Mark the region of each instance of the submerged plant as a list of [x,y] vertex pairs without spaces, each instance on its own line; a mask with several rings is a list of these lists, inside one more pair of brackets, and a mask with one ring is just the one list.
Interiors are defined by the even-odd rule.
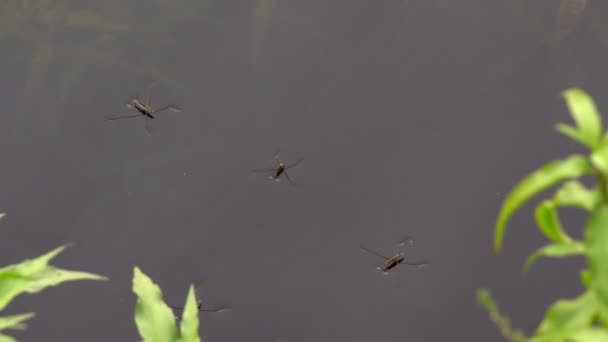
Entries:
[[[581,89],[571,88],[562,93],[576,125],[559,124],[555,127],[560,132],[591,150],[588,155],[575,154],[564,159],[552,161],[530,174],[517,184],[506,197],[499,213],[495,229],[495,248],[498,252],[502,247],[507,225],[510,218],[523,204],[540,192],[559,183],[563,183],[551,198],[543,200],[536,208],[535,217],[541,233],[551,242],[530,255],[523,266],[525,273],[539,257],[561,258],[576,255],[585,256],[587,263],[587,268],[581,272],[581,280],[586,290],[575,299],[560,299],[550,307],[534,334],[529,340],[535,342],[586,341],[608,341],[608,133],[603,132],[602,119],[591,97]],[[588,211],[589,218],[585,226],[584,239],[580,241],[570,237],[562,225],[558,213],[559,207],[573,207]],[[499,314],[497,307],[487,290],[479,290],[478,297],[480,302],[500,328],[506,338],[512,341],[521,341],[528,340],[521,333],[513,334],[509,322]],[[586,175],[593,175],[598,183],[594,188],[588,188],[576,179]]]
[[[66,246],[61,246],[48,253],[34,259],[29,260],[25,260],[19,263],[0,268],[0,311],[4,309],[15,297],[23,293],[37,293],[48,287],[55,286],[68,281],[81,280],[107,280],[105,277],[90,273],[66,270],[58,268],[48,263],[66,248]],[[15,339],[1,333],[5,329],[21,330],[25,329],[24,321],[33,317],[35,313],[27,313],[23,314],[8,316],[0,316],[0,342],[5,342],[16,341]],[[3,215],[4,214],[0,214],[0,219]]]
[[194,286],[190,287],[180,322],[180,327],[176,327],[176,322],[173,310],[163,301],[161,289],[146,275],[138,268],[138,267],[134,267],[133,290],[137,297],[137,301],[135,309],[135,319],[138,330],[141,336],[145,342],[201,342],[198,333],[199,322],[198,317],[198,308]]
[[255,7],[253,11],[252,20],[252,33],[251,54],[253,63],[255,63],[259,57],[264,47],[267,31],[269,27],[277,4],[277,0],[257,0],[255,3]]

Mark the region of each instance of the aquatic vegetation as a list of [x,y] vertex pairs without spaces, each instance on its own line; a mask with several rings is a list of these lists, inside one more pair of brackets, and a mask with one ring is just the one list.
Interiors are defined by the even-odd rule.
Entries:
[[178,329],[173,310],[163,301],[161,289],[146,275],[137,267],[135,267],[133,277],[133,291],[137,296],[137,300],[135,310],[135,319],[138,330],[141,336],[145,342],[199,342],[200,340],[198,333],[199,322],[198,317],[198,307],[196,298],[194,284],[190,287]]
[[478,304],[484,308],[488,313],[491,319],[499,328],[501,333],[508,341],[513,342],[522,342],[526,341],[526,338],[522,331],[514,330],[511,325],[509,318],[505,316],[498,310],[498,306],[493,299],[490,293],[487,289],[480,289],[477,294],[477,300]]
[[90,44],[89,40],[66,44],[63,35],[75,31],[79,32],[90,31],[103,34],[109,34],[121,32],[127,32],[133,29],[127,24],[113,21],[102,16],[89,9],[80,8],[66,0],[51,1],[47,0],[39,0],[35,1],[24,0],[20,1],[5,1],[0,4],[0,43],[7,40],[12,44],[17,44],[17,50],[11,48],[12,53],[24,52],[26,56],[25,74],[23,88],[19,98],[23,100],[35,97],[46,102],[46,107],[53,102],[53,96],[40,97],[47,93],[46,81],[52,64],[59,58],[68,59],[75,50],[75,46],[83,44]]
[[[36,293],[41,291],[48,287],[55,286],[65,282],[79,280],[104,280],[108,279],[102,276],[90,273],[75,271],[71,271],[58,268],[48,263],[66,248],[66,246],[61,246],[43,255],[31,260],[25,260],[19,263],[0,268],[0,310],[4,309],[14,298],[23,293]],[[9,316],[0,316],[0,338],[0,342],[4,342],[17,341],[1,332],[7,329],[20,330],[25,329],[25,321],[33,317],[35,313],[26,313],[22,314]]]
[[[551,199],[543,200],[536,208],[536,221],[540,231],[551,242],[529,256],[524,265],[525,273],[539,257],[561,258],[571,256],[582,256],[586,258],[588,267],[581,272],[581,280],[586,289],[584,293],[573,299],[561,299],[551,306],[530,341],[608,341],[608,247],[608,170],[608,132],[603,132],[602,120],[593,100],[586,92],[577,88],[571,88],[562,93],[576,125],[560,124],[556,125],[557,130],[590,150],[588,155],[576,154],[563,159],[552,161],[528,175],[513,188],[504,200],[496,223],[494,244],[497,252],[501,250],[508,222],[515,212],[535,195],[552,186],[562,183]],[[579,241],[571,237],[562,226],[557,210],[562,207],[573,207],[589,212],[589,218],[585,226],[584,241]],[[478,297],[480,302],[500,328],[506,338],[516,341],[524,340],[522,335],[511,330],[508,321],[498,313],[496,305],[486,290],[480,290]],[[597,184],[594,188],[588,188],[577,179],[586,175],[595,176]],[[516,334],[518,339],[512,339]]]
[[[146,8],[148,15],[142,15],[140,7],[126,6],[124,2],[109,1],[87,6],[72,0],[22,0],[0,2],[0,44],[19,64],[12,67],[17,70],[23,70],[23,84],[16,84],[18,108],[26,112],[42,111],[47,114],[36,119],[43,120],[46,128],[55,125],[64,116],[59,116],[60,109],[70,101],[83,83],[87,82],[87,74],[97,69],[106,70],[132,78],[163,81],[179,92],[192,93],[191,89],[177,82],[170,65],[161,62],[171,54],[175,59],[175,51],[183,49],[175,37],[199,22],[208,12],[210,1],[168,3],[164,1],[153,1]],[[162,23],[154,13],[162,13]],[[145,51],[146,58],[142,59],[139,51]]]
[[264,46],[266,34],[271,22],[275,8],[277,4],[277,0],[257,0],[253,13],[252,28],[252,45],[251,49],[252,59],[254,63],[259,56]]
[[[566,84],[575,86],[581,84],[585,74],[584,65],[578,59],[578,54],[572,45],[573,41],[570,37],[574,31],[579,31],[595,39],[600,43],[608,47],[608,22],[604,19],[608,3],[602,2],[591,2],[587,0],[562,0],[554,2],[555,14],[551,14],[552,20],[546,26],[541,19],[543,13],[534,10],[535,3],[525,0],[513,1],[514,9],[513,13],[530,34],[540,36],[540,43],[537,48],[544,48],[549,49],[554,70]],[[521,61],[525,61],[529,57],[530,51],[521,55]],[[514,62],[519,63],[516,58]]]
[[556,41],[560,41],[564,39],[575,29],[585,10],[588,4],[588,0],[561,0],[559,6],[555,28],[553,35],[553,39]]

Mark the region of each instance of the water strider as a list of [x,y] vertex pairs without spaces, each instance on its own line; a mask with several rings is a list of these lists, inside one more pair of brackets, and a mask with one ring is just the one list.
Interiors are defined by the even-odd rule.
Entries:
[[404,265],[417,267],[421,267],[425,266],[429,264],[428,262],[416,263],[412,263],[406,262],[405,255],[405,251],[404,246],[408,245],[409,246],[413,245],[414,241],[408,237],[399,243],[399,246],[396,253],[391,256],[387,256],[373,250],[367,248],[363,246],[360,246],[361,249],[380,258],[384,260],[378,268],[380,270],[385,274],[394,268],[400,265]]
[[[136,118],[143,118],[149,120],[156,118],[153,114],[159,113],[166,110],[170,110],[176,112],[180,112],[182,110],[172,105],[167,105],[157,109],[154,109],[151,105],[151,93],[148,96],[147,102],[142,101],[138,96],[136,96],[127,102],[126,106],[130,109],[135,110],[138,114],[131,115],[114,117],[106,118],[106,121],[114,121],[123,119]],[[150,129],[148,125],[149,121],[146,121],[145,127],[147,132],[151,134]],[[156,84],[154,83],[147,87],[148,91]]]
[[290,184],[295,185],[295,184],[287,172],[287,168],[288,169],[295,167],[299,165],[303,162],[303,159],[300,159],[296,162],[292,164],[287,164],[280,160],[279,156],[280,150],[275,155],[276,164],[274,167],[265,169],[253,170],[252,172],[256,173],[263,172],[273,172],[275,173],[269,177],[278,181],[280,176],[284,174],[287,179],[290,183]]

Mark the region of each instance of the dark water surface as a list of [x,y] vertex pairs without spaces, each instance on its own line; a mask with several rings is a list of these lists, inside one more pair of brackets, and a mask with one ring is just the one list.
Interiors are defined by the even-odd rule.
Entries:
[[[532,332],[548,305],[559,297],[573,297],[580,291],[578,276],[582,259],[541,260],[526,278],[519,274],[525,257],[545,242],[535,226],[530,205],[513,219],[502,254],[492,253],[493,224],[503,196],[516,181],[543,162],[580,149],[553,130],[553,123],[570,120],[558,92],[572,85],[582,86],[596,97],[600,110],[606,110],[608,31],[599,13],[608,13],[608,4],[594,2],[560,42],[555,41],[557,2],[412,0],[408,1],[159,1],[5,0],[0,6],[0,150],[2,158],[0,210],[9,213],[0,225],[0,261],[4,265],[38,255],[69,241],[76,244],[55,260],[58,266],[107,275],[111,282],[71,282],[33,296],[19,296],[6,313],[37,312],[26,331],[13,334],[23,341],[135,341],[138,337],[133,319],[135,298],[131,291],[132,266],[137,265],[161,286],[168,302],[181,306],[191,279],[204,278],[203,298],[208,305],[232,305],[231,313],[201,315],[201,333],[204,341],[499,341],[498,331],[473,300],[476,287],[489,287],[516,326]],[[391,252],[397,240],[409,234],[417,239],[411,257],[433,261],[425,270],[400,269],[386,278],[376,271],[374,258],[360,251],[359,244]],[[123,103],[156,79],[152,104],[176,103],[184,112],[159,114],[147,134],[142,119],[104,122],[105,115],[122,113]],[[291,174],[298,186],[273,182],[248,170],[267,167],[279,146],[286,160],[306,159]],[[577,228],[581,217],[569,212],[564,222]]]

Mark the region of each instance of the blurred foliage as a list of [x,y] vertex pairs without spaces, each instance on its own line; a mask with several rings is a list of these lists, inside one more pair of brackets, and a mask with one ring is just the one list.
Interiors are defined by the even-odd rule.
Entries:
[[[52,114],[52,110],[57,104],[57,95],[48,82],[51,66],[59,67],[59,60],[69,59],[79,44],[78,40],[73,41],[64,36],[79,32],[106,34],[116,34],[133,30],[128,24],[114,21],[89,9],[80,9],[72,3],[66,0],[8,0],[0,3],[0,46],[4,46],[3,51],[10,51],[24,61],[24,78],[18,101],[36,110],[45,108],[46,114]],[[97,40],[83,39],[80,44],[95,44]],[[66,70],[66,78],[75,77]],[[54,122],[50,119],[48,123]]]
[[[574,31],[578,31],[595,39],[601,44],[608,48],[608,23],[605,19],[605,14],[608,7],[608,3],[601,1],[577,0],[565,0],[542,2],[538,2],[526,0],[513,1],[515,15],[523,25],[522,26],[531,34],[541,36],[542,45],[549,49],[555,71],[562,77],[562,81],[571,86],[577,86],[583,83],[585,75],[584,65],[580,62],[575,49],[571,46],[575,43],[570,37]],[[548,16],[536,9],[542,4],[548,4],[553,12]],[[542,20],[546,17],[550,19],[548,21]]]
[[[66,248],[66,246],[62,246],[46,254],[31,260],[26,260],[19,263],[0,268],[0,310],[4,309],[14,298],[23,293],[37,293],[48,287],[55,286],[65,282],[79,280],[106,280],[106,278],[95,274],[82,272],[65,270],[49,265],[49,262]],[[0,317],[0,332],[7,329],[25,329],[24,321],[34,317],[34,312],[16,315]],[[0,333],[0,342],[16,341],[11,337],[7,336]]]
[[251,50],[253,62],[257,60],[264,46],[266,35],[272,19],[273,13],[277,4],[277,0],[257,0],[253,13],[252,28],[252,46]]
[[192,284],[190,287],[180,322],[180,327],[176,327],[176,322],[174,314],[170,307],[163,301],[161,289],[146,275],[137,267],[135,267],[133,278],[133,291],[137,296],[137,300],[135,310],[135,319],[139,333],[145,342],[200,342],[200,338],[198,334],[199,321],[198,320],[198,310],[194,287]]
[[60,108],[81,85],[87,82],[87,73],[94,67],[131,78],[156,79],[183,90],[169,69],[175,64],[162,62],[166,57],[183,48],[175,37],[182,33],[181,29],[201,22],[210,6],[211,1],[180,1],[170,2],[157,0],[151,1],[143,8],[117,0],[110,0],[86,6],[77,0],[7,0],[0,2],[0,46],[24,65],[10,67],[16,70],[23,70],[23,84],[14,85],[19,89],[17,100],[23,112],[42,111],[47,115],[37,117],[49,126],[56,124],[56,115]]
[[[540,257],[561,258],[576,255],[585,256],[589,267],[581,272],[581,279],[586,291],[575,299],[561,299],[554,303],[548,310],[543,320],[530,340],[535,342],[586,341],[606,341],[608,334],[608,231],[608,159],[608,133],[604,132],[601,117],[592,98],[581,89],[571,88],[562,93],[576,125],[562,124],[555,125],[557,130],[590,150],[588,155],[573,155],[567,158],[550,162],[527,176],[514,187],[505,198],[498,216],[495,231],[495,248],[498,252],[502,246],[508,222],[512,215],[531,198],[549,187],[562,183],[551,199],[544,200],[536,207],[536,220],[541,233],[550,240],[549,244],[539,249],[530,256],[523,267],[525,272]],[[579,241],[569,236],[560,221],[558,211],[559,207],[576,207],[589,213],[583,241]],[[504,334],[510,330],[510,323],[500,316],[488,292],[481,289],[478,295],[481,303]],[[585,175],[595,175],[598,185],[590,189],[576,179]]]
[[526,338],[522,332],[517,330],[513,330],[509,318],[503,315],[499,312],[498,307],[490,293],[487,289],[479,289],[477,295],[477,300],[478,304],[484,308],[488,313],[491,319],[499,328],[502,334],[508,341],[513,342],[521,342],[526,341]]
[[517,49],[507,51],[483,68],[484,72],[478,72],[480,79],[470,83],[482,85],[482,92],[490,89],[511,76],[521,67],[540,54],[547,54],[555,72],[561,80],[565,87],[581,86],[585,78],[584,64],[580,62],[576,51],[573,47],[574,42],[570,37],[575,31],[579,31],[583,34],[592,36],[608,48],[608,21],[604,20],[608,3],[598,1],[576,0],[542,1],[514,0],[508,2],[516,29],[523,31],[530,41],[521,43]]

